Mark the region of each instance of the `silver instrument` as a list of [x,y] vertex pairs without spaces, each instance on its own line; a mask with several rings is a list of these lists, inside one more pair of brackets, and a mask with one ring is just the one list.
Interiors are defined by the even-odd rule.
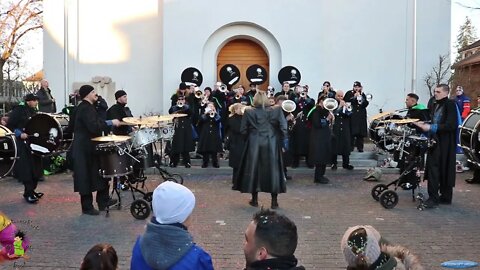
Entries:
[[373,99],[373,95],[371,93],[367,93],[366,96],[366,100],[369,102]]
[[220,91],[224,93],[228,92],[228,89],[226,85],[224,84],[222,84],[219,88]]
[[326,98],[323,102],[323,104],[324,108],[330,111],[332,111],[338,108],[338,101],[336,99],[332,98]]
[[281,105],[282,109],[286,112],[291,113],[296,110],[296,103],[294,101],[290,100],[284,100]]

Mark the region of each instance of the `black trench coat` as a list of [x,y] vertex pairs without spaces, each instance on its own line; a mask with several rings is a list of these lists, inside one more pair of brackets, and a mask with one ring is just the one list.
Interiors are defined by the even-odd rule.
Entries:
[[215,152],[222,152],[222,141],[220,129],[220,116],[216,113],[213,118],[204,114],[200,116],[199,125],[199,139],[197,151],[198,153]]
[[344,111],[344,107],[341,107],[334,111],[335,118],[333,127],[332,140],[332,154],[337,155],[341,155],[350,154],[351,150],[351,132],[350,128],[351,124],[351,113],[347,110]]
[[241,134],[240,130],[241,126],[242,116],[236,114],[231,117],[229,117],[228,122],[228,135],[227,146],[226,146],[229,151],[229,166],[233,168],[237,168],[239,167],[242,155],[245,145],[245,137]]
[[179,117],[174,119],[175,129],[173,139],[172,141],[171,154],[178,154],[186,152],[191,152],[195,150],[193,137],[192,122],[191,118],[192,112],[189,107],[189,105],[185,105],[179,108],[176,104],[169,109],[170,114],[176,113],[187,114],[187,116],[183,117]]
[[310,132],[310,139],[309,143],[310,147],[309,156],[309,162],[316,165],[325,164],[330,164],[332,155],[331,154],[331,131],[329,126],[326,121],[329,111],[323,108],[317,107],[311,113],[308,117],[309,121],[311,124],[312,128]]
[[350,90],[345,93],[344,98],[345,102],[351,102],[352,107],[351,126],[351,132],[352,136],[356,136],[367,137],[367,112],[366,108],[368,107],[369,103],[366,99],[366,95],[362,92],[362,101],[363,102],[359,103],[354,95],[354,90]]
[[74,191],[84,195],[86,195],[98,190],[102,190],[108,187],[108,180],[100,177],[99,170],[99,161],[98,156],[95,152],[95,148],[96,144],[91,139],[102,135],[102,131],[108,128],[104,120],[99,117],[94,105],[91,104],[87,101],[83,100],[76,109],[73,119],[74,139],[72,152],[73,156],[74,172],[73,176],[74,180]]
[[282,193],[286,192],[286,186],[282,156],[282,152],[280,144],[287,135],[287,124],[282,109],[278,106],[261,108],[247,107],[243,116],[241,126],[241,131],[247,138],[244,151],[241,159],[238,173],[234,178],[234,184],[233,189],[245,193],[259,192],[278,193]]

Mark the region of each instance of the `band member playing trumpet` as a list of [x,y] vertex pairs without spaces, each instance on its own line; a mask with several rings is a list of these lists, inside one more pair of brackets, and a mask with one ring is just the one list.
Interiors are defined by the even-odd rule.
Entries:
[[353,85],[353,90],[350,90],[345,93],[344,98],[345,102],[350,103],[352,107],[351,126],[352,143],[352,148],[357,147],[358,152],[363,152],[364,146],[364,139],[367,135],[367,111],[366,109],[369,104],[366,95],[362,92],[363,88],[360,82],[355,81]]
[[331,85],[329,81],[325,81],[322,86],[322,91],[318,94],[320,95],[324,95],[328,98],[335,98],[336,94],[336,93],[331,86]]
[[213,167],[219,168],[218,153],[222,151],[222,140],[220,131],[221,127],[221,122],[220,115],[217,113],[213,102],[209,102],[203,113],[200,117],[199,124],[199,138],[197,152],[201,154],[203,157],[202,169],[208,167],[209,159],[211,157]]
[[174,135],[172,140],[172,144],[170,154],[170,167],[177,167],[181,153],[185,168],[190,168],[191,166],[190,157],[189,153],[195,150],[193,138],[193,131],[191,118],[192,112],[189,105],[186,102],[185,97],[179,96],[176,104],[169,109],[170,114],[176,113],[187,114],[187,116],[183,117],[178,117],[174,119],[175,129]]
[[234,94],[230,101],[230,105],[233,104],[237,103],[241,103],[245,105],[249,105],[251,104],[249,99],[248,97],[244,95],[244,89],[241,85],[239,88],[235,89],[234,88],[233,94]]
[[294,100],[296,105],[296,109],[294,113],[295,117],[294,125],[292,127],[289,133],[290,135],[290,149],[292,157],[292,168],[295,168],[299,166],[300,159],[303,155],[306,160],[307,166],[313,168],[313,164],[310,163],[308,159],[309,147],[309,139],[310,129],[307,125],[307,115],[310,110],[315,107],[315,100],[308,96],[307,88],[304,86],[304,91],[300,92],[298,96],[296,96]]
[[331,111],[335,117],[332,133],[332,170],[337,170],[337,156],[342,154],[342,168],[349,170],[353,170],[354,168],[351,164],[350,166],[349,158],[351,150],[351,135],[350,128],[351,122],[352,108],[346,104],[343,98],[344,94],[342,90],[337,90],[335,98],[339,104],[336,110]]
[[35,134],[25,134],[24,129],[29,119],[37,113],[38,97],[33,94],[27,94],[24,99],[24,104],[20,104],[13,108],[8,120],[7,126],[15,135],[18,154],[18,158],[15,165],[15,170],[19,180],[23,183],[24,187],[23,198],[29,203],[36,203],[43,195],[43,193],[35,191],[39,180],[42,175],[41,156],[33,155],[30,147],[27,143],[28,137]]
[[188,90],[187,92],[187,85],[183,82],[179,84],[179,87],[176,92],[172,95],[171,100],[171,106],[175,106],[177,103],[177,101],[180,96],[184,97],[186,103],[189,105],[193,102],[192,98],[189,92]]
[[294,98],[294,91],[290,89],[290,84],[287,82],[283,82],[282,85],[282,91],[279,92],[274,95],[275,98],[281,95],[283,95],[287,97],[287,99],[293,100]]
[[332,113],[324,107],[324,101],[326,96],[321,95],[317,101],[316,106],[308,114],[308,120],[311,126],[310,138],[309,145],[310,143],[309,160],[310,162],[315,165],[314,183],[326,184],[329,183],[329,179],[324,176],[326,171],[326,165],[331,162],[331,130],[330,126],[334,119]]

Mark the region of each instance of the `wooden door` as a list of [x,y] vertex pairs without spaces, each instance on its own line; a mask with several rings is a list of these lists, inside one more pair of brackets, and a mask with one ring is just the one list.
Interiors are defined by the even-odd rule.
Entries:
[[269,61],[268,56],[264,50],[256,43],[250,40],[244,39],[237,39],[229,42],[223,47],[219,53],[217,60],[217,81],[220,81],[219,70],[226,64],[233,64],[239,68],[241,76],[240,81],[232,87],[235,88],[242,84],[247,91],[250,83],[246,76],[246,71],[248,67],[254,64],[260,65],[266,69],[268,76],[266,82],[258,86],[258,89],[266,90],[268,86],[270,73],[269,70]]

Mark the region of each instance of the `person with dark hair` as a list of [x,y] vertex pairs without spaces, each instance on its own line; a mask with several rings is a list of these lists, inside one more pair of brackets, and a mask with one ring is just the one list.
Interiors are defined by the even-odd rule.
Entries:
[[407,113],[405,117],[408,118],[418,119],[421,121],[425,121],[429,120],[429,114],[427,108],[424,104],[418,103],[419,97],[414,93],[409,93],[406,98],[405,103],[407,109],[408,109]]
[[453,188],[455,185],[456,167],[455,169],[456,157],[456,132],[459,122],[459,117],[455,101],[448,98],[450,90],[449,86],[445,84],[439,84],[434,91],[434,96],[430,100],[428,106],[432,123],[418,122],[413,123],[426,132],[428,132],[429,137],[433,140],[434,144],[428,151],[427,156],[425,179],[428,179],[428,191],[429,197],[424,203],[425,208],[435,208],[439,203],[446,204],[452,204]]
[[[115,92],[116,104],[112,105],[107,111],[107,119],[109,120],[116,119],[120,121],[124,118],[133,116],[130,110],[126,105],[128,100],[127,97],[127,93],[123,90],[119,90]],[[116,135],[128,135],[132,131],[132,127],[127,125],[123,125],[121,126],[112,128],[112,133]]]
[[92,192],[97,191],[96,196],[96,201],[100,211],[105,210],[109,206],[115,204],[117,200],[110,200],[108,193],[109,189],[108,180],[100,178],[99,171],[99,164],[98,157],[95,153],[95,145],[91,139],[102,135],[102,132],[112,126],[119,126],[120,121],[116,119],[110,120],[105,120],[101,119],[94,105],[97,101],[98,97],[93,87],[89,85],[83,85],[79,91],[82,101],[77,107],[69,124],[73,127],[74,133],[73,147],[72,151],[74,172],[73,176],[74,180],[74,191],[79,192],[81,201],[82,213],[90,215],[99,215],[99,211],[94,208]]
[[343,98],[344,93],[341,89],[336,92],[335,98],[339,104],[337,108],[331,112],[334,114],[334,121],[332,129],[332,164],[331,169],[336,171],[337,167],[337,159],[338,155],[342,155],[342,167],[348,170],[352,170],[355,168],[350,164],[351,142],[351,130],[350,132],[352,110],[351,106],[347,105]]
[[282,155],[282,150],[279,142],[283,142],[283,148],[288,150],[287,127],[287,123],[280,106],[271,106],[268,97],[264,91],[258,91],[253,98],[253,107],[246,107],[242,120],[241,127],[241,133],[246,136],[246,142],[240,163],[239,169],[234,182],[233,190],[237,190],[243,193],[252,193],[252,198],[249,204],[257,208],[258,204],[258,192],[267,192],[271,194],[271,208],[278,208],[278,203],[277,199],[278,193],[286,193],[286,186],[284,169]]
[[329,183],[329,179],[324,176],[326,171],[326,165],[331,163],[332,156],[331,153],[331,126],[333,123],[334,118],[333,114],[324,107],[323,102],[327,96],[321,95],[318,99],[315,107],[307,115],[308,122],[311,127],[309,142],[310,147],[309,156],[309,162],[315,165],[314,183],[326,184]]
[[275,99],[276,98],[279,96],[284,96],[288,99],[292,99],[293,100],[295,96],[294,91],[290,88],[290,84],[287,82],[283,82],[282,85],[282,89],[281,91],[274,94]]
[[98,244],[92,247],[87,253],[84,258],[80,267],[80,270],[116,270],[118,267],[118,257],[115,249],[109,244]]
[[195,147],[193,137],[193,130],[191,117],[192,113],[191,109],[189,104],[184,96],[178,96],[176,104],[169,109],[169,114],[187,114],[183,117],[177,117],[173,120],[175,124],[175,130],[172,141],[171,145],[170,158],[170,167],[177,167],[181,154],[185,168],[190,168],[191,164],[189,152],[195,151]]
[[319,94],[318,96],[323,95],[327,97],[328,98],[335,98],[336,94],[336,93],[333,89],[330,82],[329,81],[325,81],[322,86],[322,90]]
[[9,116],[7,126],[15,135],[18,157],[15,166],[15,170],[17,178],[24,184],[24,189],[23,198],[29,203],[36,203],[44,194],[40,192],[35,192],[38,182],[42,176],[42,164],[40,156],[32,154],[32,150],[29,144],[27,143],[29,136],[33,136],[35,134],[26,134],[24,130],[30,118],[37,113],[38,97],[34,94],[27,94],[24,98],[25,102],[14,107]]
[[36,95],[38,96],[39,100],[38,105],[38,109],[40,112],[51,113],[55,113],[56,111],[56,104],[55,100],[52,95],[51,90],[50,90],[48,81],[44,79],[45,80],[42,80],[40,84],[41,84],[40,88],[37,90]]
[[356,226],[348,228],[344,234],[341,241],[341,247],[347,266],[346,270],[367,270],[371,269],[386,270],[404,269],[407,270],[424,270],[417,256],[413,254],[405,247],[398,245],[392,245],[387,242],[374,227],[367,225],[363,226]]
[[192,216],[196,201],[195,196],[188,188],[180,184],[170,181],[166,181],[157,186],[152,195],[152,206],[153,216],[146,226],[144,234],[138,237],[132,251],[130,270],[137,270],[161,269],[178,270],[209,270],[213,269],[213,265],[210,255],[194,242],[192,236],[188,230],[194,220]]
[[463,121],[469,114],[471,110],[471,103],[470,98],[465,95],[463,87],[459,85],[456,89],[456,93],[455,100],[456,104],[461,116],[462,120]]
[[369,103],[366,96],[363,92],[363,86],[359,81],[355,81],[353,85],[353,89],[346,92],[344,96],[345,102],[350,102],[352,107],[351,126],[351,131],[352,141],[351,139],[352,149],[356,147],[359,152],[363,152],[364,148],[364,139],[367,135],[367,107]]
[[245,233],[244,251],[246,262],[246,270],[257,270],[278,269],[301,270],[306,269],[302,266],[297,266],[298,261],[294,254],[297,247],[298,239],[297,228],[294,222],[284,215],[279,214],[274,211],[262,209],[255,213],[252,220],[247,227]]

